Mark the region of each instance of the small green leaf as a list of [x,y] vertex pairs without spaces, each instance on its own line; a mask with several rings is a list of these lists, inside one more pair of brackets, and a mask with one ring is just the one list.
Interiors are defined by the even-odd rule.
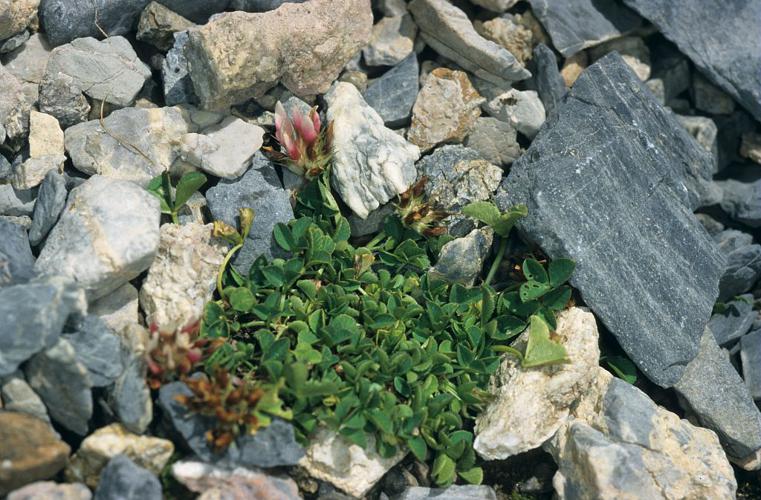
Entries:
[[628,358],[624,356],[610,356],[606,358],[606,363],[618,377],[631,384],[635,384],[638,378],[636,365]]
[[489,226],[492,226],[496,224],[500,216],[499,210],[494,203],[486,201],[477,201],[464,206],[462,209],[463,214],[478,220]]
[[252,292],[247,288],[243,287],[239,287],[230,292],[228,299],[232,308],[237,311],[243,312],[247,312],[251,310],[255,303],[255,298]]
[[549,284],[549,279],[547,273],[542,265],[535,259],[530,258],[524,260],[522,268],[524,275],[528,281],[532,281],[544,284]]
[[436,457],[431,470],[431,475],[438,486],[447,486],[453,483],[455,476],[456,463],[445,453],[441,453]]
[[425,462],[427,458],[427,452],[428,448],[423,438],[419,436],[415,436],[407,441],[407,445],[412,452],[416,459],[421,462]]
[[550,262],[549,267],[549,273],[550,283],[554,289],[568,281],[572,275],[575,268],[575,261],[568,259],[557,259]]
[[470,484],[474,484],[477,485],[482,483],[483,479],[483,471],[481,467],[474,467],[470,469],[465,471],[459,471],[458,474],[461,478]]
[[528,281],[522,284],[519,291],[521,300],[525,303],[541,297],[550,291],[552,288],[549,284],[532,281]]
[[532,314],[530,321],[528,340],[522,366],[526,368],[540,366],[550,364],[559,363],[567,360],[567,353],[564,346],[554,342],[550,338],[549,326],[538,316]]
[[181,177],[176,187],[175,196],[175,203],[174,207],[176,211],[185,204],[195,192],[201,188],[207,181],[207,177],[203,174],[199,172],[188,172]]
[[273,236],[276,242],[283,250],[290,251],[294,250],[296,247],[296,243],[290,230],[288,226],[282,223],[277,223],[273,229]]

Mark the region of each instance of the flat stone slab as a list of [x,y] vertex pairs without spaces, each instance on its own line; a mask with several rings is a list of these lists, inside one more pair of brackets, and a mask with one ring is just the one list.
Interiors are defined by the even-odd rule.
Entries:
[[664,36],[671,41],[714,83],[724,90],[761,121],[761,58],[759,54],[759,34],[761,30],[761,2],[750,0],[720,0],[706,1],[684,0],[624,0],[625,4],[637,11],[655,25]]
[[670,112],[661,107],[619,55],[614,53],[601,59],[583,73],[555,113],[542,128],[526,153],[514,163],[510,174],[498,190],[497,201],[502,209],[521,203],[528,205],[528,215],[518,227],[552,258],[572,258],[577,264],[571,283],[646,376],[660,386],[669,387],[680,379],[685,366],[696,356],[700,340],[718,294],[718,284],[724,268],[724,257],[691,212],[700,202],[697,192],[711,175],[711,157],[686,133]]

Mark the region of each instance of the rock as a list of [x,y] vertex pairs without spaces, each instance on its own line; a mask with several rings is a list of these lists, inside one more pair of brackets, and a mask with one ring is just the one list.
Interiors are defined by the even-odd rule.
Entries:
[[737,487],[733,471],[713,432],[695,426],[653,403],[645,394],[634,386],[612,376],[599,367],[594,367],[595,378],[586,398],[576,410],[574,417],[564,424],[547,447],[559,466],[553,481],[557,495],[560,499],[577,498],[580,492],[592,498],[626,498],[636,491],[636,498],[734,498]]
[[448,142],[462,142],[474,125],[480,114],[480,105],[485,101],[473,86],[465,73],[444,68],[436,68],[427,77],[413,108],[412,121],[407,137],[409,141],[420,147],[423,152],[428,151],[438,144]]
[[228,498],[233,499],[247,499],[268,498],[288,500],[296,500],[301,498],[296,483],[291,479],[287,477],[282,478],[265,474],[261,472],[240,467],[230,470],[219,468],[213,465],[200,462],[182,461],[172,465],[172,474],[176,480],[191,491],[202,494],[199,498],[207,500]]
[[29,84],[40,84],[43,78],[51,49],[44,35],[35,32],[25,43],[3,57],[3,66],[21,82]]
[[203,2],[199,2],[196,0],[157,0],[162,4],[171,10],[188,19],[195,23],[205,23],[211,15],[222,12],[228,7],[230,0],[207,0]]
[[206,432],[214,428],[215,422],[213,418],[192,413],[174,398],[178,395],[188,395],[193,394],[183,382],[175,382],[161,386],[159,393],[159,404],[172,426],[179,434],[184,445],[189,448],[202,460],[206,462],[233,467],[262,468],[296,465],[304,454],[304,450],[295,440],[294,430],[291,424],[279,419],[273,419],[271,424],[258,430],[256,434],[244,434],[237,437],[233,443],[221,453],[215,452],[206,438]]
[[602,2],[591,0],[529,0],[532,10],[551,37],[554,47],[565,57],[571,56],[581,50],[621,36],[640,26],[641,18],[633,11],[617,3],[608,1]]
[[47,173],[40,186],[37,199],[34,206],[33,219],[32,224],[29,230],[29,239],[32,245],[39,245],[43,240],[58,220],[59,216],[65,205],[67,194],[66,183],[64,177],[54,170]]
[[188,63],[185,53],[185,48],[189,39],[187,31],[183,31],[174,34],[174,40],[172,48],[168,51],[162,65],[162,76],[164,96],[166,105],[171,106],[183,103],[195,104],[197,100],[188,70]]
[[735,108],[735,104],[731,96],[722,91],[719,87],[715,86],[699,73],[694,73],[693,77],[691,93],[696,109],[712,114],[729,114],[733,112]]
[[706,214],[701,214],[699,213],[695,215],[698,220],[708,233],[710,235],[715,238],[717,234],[718,234],[724,230],[724,225],[712,217]]
[[[701,425],[716,432],[728,456],[741,466],[748,467],[742,461],[755,458],[761,446],[761,416],[740,376],[729,361],[727,353],[717,345],[710,331],[706,331],[701,340],[699,353],[685,368],[683,377],[674,387],[684,408],[694,416]],[[757,469],[760,465],[756,463],[750,466]]]
[[66,463],[70,450],[69,446],[60,439],[48,423],[26,414],[7,411],[0,411],[0,442],[4,443],[0,450],[0,462],[3,466],[0,470],[0,495],[4,495],[15,489],[38,480],[48,479],[56,474]]
[[3,237],[0,240],[0,287],[10,285],[27,282],[34,276],[34,268],[35,258],[31,250],[26,230],[21,226],[0,219],[0,233]]
[[94,500],[162,500],[162,488],[158,478],[146,469],[138,466],[125,455],[115,455],[102,470],[97,488],[94,494]]
[[248,12],[265,12],[276,9],[285,3],[301,3],[306,0],[231,0],[231,4],[230,7],[234,10],[240,10]]
[[418,26],[423,40],[441,55],[455,62],[463,68],[478,77],[498,85],[509,86],[512,82],[526,79],[531,75],[510,52],[491,41],[487,40],[478,34],[465,13],[445,0],[413,0],[408,6]]
[[465,205],[474,201],[480,201],[489,199],[498,187],[503,175],[502,169],[486,161],[475,151],[459,145],[446,145],[435,150],[432,154],[421,159],[417,165],[419,174],[428,178],[426,189],[427,198],[436,205],[449,212],[458,212]]
[[194,23],[164,6],[156,1],[152,1],[143,11],[138,24],[136,37],[137,39],[150,44],[162,51],[168,51],[174,45],[174,34],[193,27]]
[[93,413],[93,403],[91,389],[93,385],[87,369],[77,358],[76,352],[70,343],[62,337],[54,346],[37,354],[29,360],[25,367],[25,374],[29,384],[40,397],[48,408],[51,418],[60,425],[83,437],[88,432],[88,423]]
[[17,49],[23,45],[30,37],[30,32],[27,30],[25,30],[9,38],[0,43],[0,54],[6,54],[11,52]]
[[742,141],[740,151],[740,155],[753,161],[758,164],[761,164],[761,134],[750,133],[742,134]]
[[533,49],[534,71],[534,82],[536,86],[536,91],[543,105],[547,115],[551,114],[566,93],[567,89],[558,69],[556,56],[552,50],[545,45],[540,43]]
[[[474,448],[483,459],[490,460],[504,459],[539,447],[552,437],[568,418],[576,404],[585,394],[594,379],[599,360],[598,333],[595,317],[586,309],[575,307],[562,312],[558,317],[555,339],[566,348],[569,362],[526,370],[514,356],[504,355],[499,369],[491,383],[491,391],[496,397],[476,420]],[[517,341],[519,346],[524,346],[527,340],[527,331]]]
[[60,484],[50,481],[43,481],[33,483],[12,492],[8,495],[7,500],[91,500],[92,495],[89,489],[84,485],[80,483],[70,484]]
[[761,179],[751,183],[745,183],[731,179],[716,182],[723,192],[723,196],[720,203],[721,207],[732,219],[752,227],[761,227]]
[[[691,213],[700,202],[696,189],[709,178],[712,166],[709,156],[678,124],[670,112],[662,108],[618,54],[610,54],[586,70],[525,153],[514,165],[495,198],[501,210],[520,203],[527,203],[528,215],[517,224],[525,236],[543,249],[550,258],[571,257],[577,264],[571,283],[646,376],[657,384],[667,388],[679,380],[686,364],[697,355],[699,341],[714,304],[725,259]],[[636,226],[642,229],[629,234],[620,228]]]
[[393,203],[388,203],[371,212],[364,220],[355,214],[350,214],[347,218],[350,225],[351,233],[352,237],[368,236],[378,232],[382,229],[385,223],[386,217],[395,213],[395,208]]
[[366,218],[370,212],[408,189],[416,178],[414,163],[420,155],[418,147],[405,141],[403,137],[386,128],[381,117],[367,104],[353,85],[339,81],[324,97],[328,106],[327,121],[332,121],[334,160],[331,175],[332,184],[345,203],[360,217]]
[[586,52],[578,52],[566,58],[561,69],[561,74],[566,86],[570,88],[575,82],[589,63]]
[[311,476],[320,480],[329,482],[337,488],[355,497],[363,497],[383,476],[386,472],[403,459],[408,451],[402,449],[394,456],[387,458],[381,457],[376,451],[374,438],[371,434],[367,436],[367,447],[363,448],[350,442],[341,436],[324,428],[320,428],[311,439],[305,455],[299,463]]
[[448,281],[461,283],[467,286],[472,286],[475,280],[481,273],[484,263],[490,252],[493,240],[493,231],[489,228],[475,229],[466,236],[452,240],[443,245],[436,263],[428,272],[434,276],[442,278]]
[[719,284],[719,301],[726,301],[739,294],[749,291],[761,276],[761,245],[754,244],[744,246],[729,253],[726,258],[727,263]]
[[0,214],[7,216],[27,216],[32,214],[35,203],[35,195],[34,190],[18,190],[14,188],[9,184],[0,184]]
[[418,82],[419,68],[417,56],[414,52],[393,68],[388,71],[370,84],[364,94],[364,99],[382,118],[387,127],[400,127],[408,123],[418,92]]
[[272,237],[272,231],[277,223],[287,223],[294,218],[290,200],[290,192],[284,189],[273,164],[261,152],[257,152],[252,163],[252,167],[239,179],[231,180],[223,180],[207,191],[206,195],[210,211],[213,219],[222,221],[234,227],[238,226],[238,209],[245,207],[252,208],[255,213],[254,223],[242,249],[234,256],[233,265],[246,275],[251,265],[258,256],[263,255],[269,259],[276,255],[280,255],[280,250]]
[[128,180],[146,186],[152,178],[167,170],[179,156],[178,144],[187,133],[193,130],[183,110],[177,107],[150,108],[128,108],[114,111],[103,121],[108,132],[104,132],[99,119],[76,125],[66,130],[65,135],[66,150],[70,156],[75,167],[88,175],[99,174],[110,178]]
[[53,156],[46,156],[38,158],[30,158],[16,166],[11,180],[11,184],[15,189],[22,190],[30,189],[38,186],[49,172],[62,170],[63,164],[67,158],[63,155],[57,155]]
[[180,224],[197,223],[204,224],[206,220],[206,215],[208,203],[205,197],[198,192],[194,192],[178,213]]
[[139,434],[144,433],[153,419],[153,402],[150,390],[145,380],[146,366],[141,352],[128,357],[124,362],[127,366],[116,380],[108,395],[108,404],[114,414],[127,430]]
[[186,51],[195,92],[203,108],[219,110],[262,95],[279,81],[294,94],[301,96],[325,93],[348,61],[369,39],[372,26],[372,17],[369,0],[349,0],[337,3],[330,0],[313,0],[307,3],[286,3],[276,10],[259,14],[238,12],[222,15],[204,26],[189,30],[189,40]]
[[22,31],[34,22],[40,0],[13,0],[9,5],[8,1],[4,3],[0,12],[0,41],[8,38]]
[[467,147],[476,151],[486,160],[496,165],[509,165],[520,156],[522,151],[518,142],[515,128],[508,123],[491,117],[479,117],[476,121],[474,126],[464,143]]
[[[761,3],[733,0],[729,2],[697,4],[688,0],[678,0],[667,5],[651,0],[625,0],[625,3],[653,23],[665,37],[676,44],[680,51],[689,57],[699,70],[753,114],[757,120],[761,120],[761,62],[754,47],[746,42],[758,33],[758,20],[761,15]],[[720,24],[715,21],[722,18]]]
[[491,11],[500,13],[506,11],[516,4],[518,0],[472,0],[471,3],[481,6]]
[[10,72],[0,65],[0,88],[5,89],[0,98],[0,145],[7,140],[13,141],[17,141],[23,138],[27,133],[30,107],[30,103],[25,98],[21,84]]
[[761,330],[756,330],[742,337],[740,341],[741,349],[740,356],[742,363],[742,372],[745,383],[750,393],[754,400],[761,400]]
[[138,323],[138,291],[131,283],[126,283],[104,297],[90,303],[89,308],[89,314],[100,317],[112,331],[119,333],[129,325]]
[[400,494],[391,498],[394,500],[493,500],[497,500],[497,495],[492,487],[484,485],[453,485],[443,489],[441,488],[413,487],[408,488]]
[[659,57],[653,61],[652,78],[661,81],[664,92],[664,103],[668,103],[684,91],[689,89],[692,81],[689,61],[678,51],[672,45],[664,46],[656,46],[656,51]]
[[719,171],[718,158],[718,144],[717,140],[718,130],[714,121],[709,118],[700,116],[688,116],[676,115],[677,119],[684,127],[696,140],[702,147],[712,155],[714,162],[714,173]]
[[79,38],[68,44],[56,48],[50,55],[41,87],[56,79],[59,73],[71,76],[76,87],[84,94],[92,99],[123,107],[132,105],[146,81],[151,77],[150,68],[140,60],[128,41],[120,36],[113,36],[101,41],[91,38]]
[[54,75],[47,73],[39,88],[39,105],[40,111],[51,115],[58,119],[60,126],[64,129],[87,120],[91,109],[89,102],[82,92],[78,81],[68,74],[58,73]]
[[41,0],[39,9],[40,23],[53,46],[58,46],[79,38],[88,37],[101,37],[105,31],[109,36],[123,35],[133,30],[141,11],[150,0],[102,0],[97,3],[86,0]]
[[249,123],[236,117],[228,117],[218,124],[204,130],[202,134],[190,133],[184,136],[181,148],[181,158],[190,164],[215,176],[230,179],[234,179],[243,175],[250,165],[250,161],[254,154],[261,148],[265,131],[261,127]]
[[120,375],[124,369],[122,362],[122,343],[120,339],[108,326],[105,322],[95,315],[88,315],[76,324],[76,332],[61,336],[73,347],[78,362],[86,368],[93,387],[102,387],[112,384]]
[[546,117],[544,106],[536,91],[522,91],[511,89],[490,100],[484,105],[485,112],[500,120],[509,123],[519,132],[530,139],[534,138],[544,122]]
[[[77,313],[86,308],[83,295],[69,280],[56,277],[25,284],[0,287],[0,318],[3,318],[3,328],[0,332],[0,376],[8,375],[14,372],[19,365],[37,353],[55,345],[66,321],[71,313]],[[31,336],[28,332],[35,332]]]
[[649,79],[651,74],[650,51],[642,38],[635,36],[626,36],[613,39],[591,48],[588,52],[592,62],[595,62],[611,52],[617,51],[640,79],[640,80],[645,81]]
[[160,230],[161,234],[158,251],[140,291],[140,302],[148,324],[155,325],[162,331],[173,331],[194,323],[202,318],[206,303],[211,300],[216,284],[217,273],[228,248],[226,242],[212,238],[212,224],[189,223],[184,225],[164,224]]
[[156,253],[159,242],[159,225],[160,213],[158,199],[133,183],[95,175],[80,186],[72,190],[59,221],[52,230],[36,262],[35,269],[42,273],[60,273],[73,279],[86,290],[89,301],[100,298],[137,276],[149,267]]
[[365,62],[368,66],[393,66],[401,62],[413,52],[417,28],[410,15],[406,14],[400,16],[384,17],[373,26],[371,35],[368,44],[362,50]]
[[99,429],[85,438],[76,454],[72,458],[66,468],[65,473],[68,482],[83,482],[93,489],[97,487],[101,472],[111,459],[118,455],[124,455],[141,467],[156,475],[160,474],[174,452],[174,446],[171,441],[155,437],[135,435],[130,433],[120,424],[115,423]]
[[525,65],[532,58],[533,35],[530,29],[517,22],[509,15],[504,15],[484,22],[478,21],[474,22],[474,27],[479,34],[488,40],[492,41],[508,50],[521,64]]
[[730,254],[740,248],[753,244],[753,237],[751,234],[732,229],[727,229],[712,235],[720,250],[726,254]]
[[7,411],[13,411],[27,414],[49,423],[50,421],[45,405],[40,398],[29,385],[20,371],[15,373],[1,380],[0,381],[0,398],[3,402],[3,409]]
[[726,304],[726,310],[721,313],[712,315],[707,327],[713,334],[718,345],[725,346],[745,335],[750,329],[755,319],[758,315],[758,311],[753,311],[753,296],[749,294],[740,296]]

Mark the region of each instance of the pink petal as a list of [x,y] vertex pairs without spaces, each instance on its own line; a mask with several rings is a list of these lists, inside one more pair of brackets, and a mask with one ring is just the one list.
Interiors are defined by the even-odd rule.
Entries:
[[309,116],[312,120],[313,126],[315,131],[319,133],[321,126],[321,122],[319,114],[316,109],[316,107],[314,107],[309,111]]
[[308,144],[311,144],[317,137],[317,131],[314,129],[313,122],[304,119],[300,116],[296,116],[297,120],[294,120],[294,125],[299,133],[300,137]]

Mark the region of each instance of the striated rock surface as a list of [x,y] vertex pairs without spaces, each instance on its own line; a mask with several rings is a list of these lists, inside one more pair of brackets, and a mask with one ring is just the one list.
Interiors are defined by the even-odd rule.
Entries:
[[132,182],[111,179],[95,175],[70,192],[68,201],[59,221],[50,233],[35,265],[35,269],[42,273],[60,273],[74,280],[85,289],[90,300],[100,298],[137,276],[149,267],[156,253],[159,241],[159,223],[160,215],[158,199]]
[[417,98],[418,90],[419,66],[416,54],[411,54],[396,66],[385,73],[369,85],[363,96],[365,100],[383,119],[386,126],[391,127],[401,126],[408,122],[412,108]]
[[413,0],[408,6],[420,30],[423,40],[441,55],[455,62],[478,77],[498,85],[509,87],[510,83],[528,78],[532,76],[509,51],[478,34],[466,14],[446,0]]
[[438,144],[448,142],[462,142],[470,131],[481,114],[480,105],[485,101],[471,83],[466,73],[445,68],[436,68],[426,77],[425,82],[417,97],[412,113],[412,121],[407,136],[408,140],[420,147],[423,152],[428,151]]
[[264,13],[250,13],[238,12],[222,15],[202,27],[189,30],[189,40],[186,50],[194,89],[203,108],[220,110],[254,97],[259,97],[280,82],[296,95],[303,96],[325,93],[344,66],[368,41],[372,27],[372,16],[369,0],[349,0],[338,2],[330,0],[313,0],[305,3],[287,3],[272,11]]
[[0,220],[0,235],[2,235],[2,239],[0,239],[0,286],[5,286],[29,281],[34,275],[34,268],[35,258],[30,247],[25,228],[17,224],[4,220]]
[[409,188],[416,178],[414,163],[419,157],[418,147],[405,141],[402,137],[384,126],[382,118],[367,104],[354,86],[344,82],[339,82],[324,96],[328,105],[327,120],[333,122],[333,145],[335,153],[331,181],[339,195],[358,216],[366,218],[370,212]]
[[251,159],[263,144],[264,129],[235,117],[228,117],[218,124],[214,125],[203,130],[202,134],[190,133],[184,136],[182,140],[180,157],[188,163],[218,177],[230,179],[234,179],[243,175],[250,165]]
[[211,298],[216,286],[216,276],[227,249],[227,244],[212,237],[212,224],[204,225],[196,223],[189,223],[184,225],[164,224],[160,230],[160,239],[158,251],[140,291],[140,302],[148,324],[156,324],[161,331],[172,331],[193,323],[202,317],[205,305]]

